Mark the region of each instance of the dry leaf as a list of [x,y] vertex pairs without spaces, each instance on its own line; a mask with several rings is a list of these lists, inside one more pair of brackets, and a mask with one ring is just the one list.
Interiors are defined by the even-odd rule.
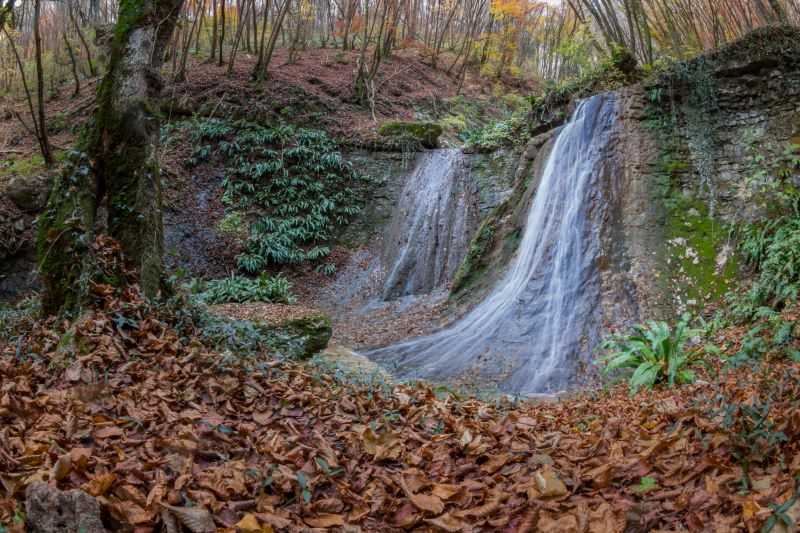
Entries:
[[317,528],[326,528],[339,526],[343,526],[344,522],[342,515],[336,514],[321,514],[315,518],[305,518],[304,520],[309,526]]
[[52,480],[59,481],[65,478],[69,473],[72,467],[72,457],[70,453],[66,453],[59,456],[50,473],[50,479]]
[[411,494],[410,499],[415,506],[421,510],[430,512],[435,515],[441,514],[444,509],[444,504],[440,498],[434,495],[416,494]]
[[539,494],[544,498],[559,497],[569,494],[566,486],[551,469],[543,472],[541,471],[534,472],[534,477]]
[[446,513],[438,517],[430,519],[425,519],[426,522],[444,531],[454,533],[465,531],[469,529],[464,522],[448,513]]
[[105,439],[114,437],[118,437],[124,435],[124,431],[120,427],[113,425],[107,425],[102,427],[101,427],[94,430],[94,434],[95,438],[101,439]]
[[236,523],[236,528],[242,533],[262,533],[262,527],[257,519],[251,514],[246,514],[240,521]]
[[92,448],[78,448],[73,448],[70,452],[72,460],[73,467],[79,469],[85,468],[92,454]]
[[101,474],[91,479],[83,485],[82,490],[95,497],[103,495],[107,492],[117,479],[116,475],[112,473],[107,473],[105,474]]
[[161,506],[168,510],[176,517],[178,521],[193,533],[212,533],[217,530],[211,514],[205,509],[198,507],[176,507],[160,503]]

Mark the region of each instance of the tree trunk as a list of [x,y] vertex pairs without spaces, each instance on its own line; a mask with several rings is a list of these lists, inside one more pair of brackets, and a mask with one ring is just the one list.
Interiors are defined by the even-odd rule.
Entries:
[[[163,284],[163,246],[162,195],[156,149],[159,137],[158,100],[163,83],[159,74],[165,48],[171,37],[183,0],[122,0],[107,71],[98,90],[97,106],[78,143],[77,152],[84,154],[69,165],[56,184],[41,218],[38,247],[43,285],[43,313],[77,313],[85,300],[91,275],[86,270],[97,208],[107,191],[108,232],[119,241],[123,254],[140,272],[141,288],[146,297],[155,297]],[[110,284],[115,280],[101,280]]]
[[80,95],[80,82],[76,58],[72,47],[67,36],[65,32],[63,35],[63,39],[69,55],[71,62],[73,76],[75,83],[75,89],[72,96],[74,98]]
[[37,81],[38,119],[38,124],[42,154],[46,165],[51,166],[54,164],[55,160],[46,130],[46,122],[44,104],[44,77],[42,59],[42,41],[40,27],[40,22],[41,0],[34,0],[34,16],[33,23],[34,27],[35,51],[35,57]]

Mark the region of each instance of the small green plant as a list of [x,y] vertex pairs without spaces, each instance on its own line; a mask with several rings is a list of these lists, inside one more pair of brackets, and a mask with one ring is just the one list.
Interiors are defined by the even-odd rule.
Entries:
[[229,233],[236,234],[245,234],[249,231],[249,226],[244,217],[243,213],[239,211],[231,211],[222,219],[216,224],[215,228],[217,232],[225,234]]
[[797,496],[789,499],[781,505],[773,503],[768,504],[773,509],[773,513],[769,518],[762,529],[763,533],[767,533],[773,530],[774,528],[779,522],[783,524],[790,530],[795,529],[796,525],[792,517],[788,513],[789,510],[798,500]]
[[201,282],[190,280],[183,286],[189,290],[196,293],[199,299],[208,304],[259,302],[291,304],[295,302],[294,296],[290,293],[291,285],[286,279],[280,276],[271,277],[265,274],[253,279],[232,274],[228,277],[216,280]]
[[[751,461],[761,462],[766,460],[774,454],[782,443],[787,442],[788,438],[783,432],[778,430],[776,424],[771,415],[777,394],[776,391],[772,391],[762,400],[759,396],[754,394],[751,399],[741,402],[736,401],[726,395],[721,395],[716,398],[717,409],[711,412],[711,419],[719,418],[724,430],[732,435],[736,449],[733,454],[743,465],[746,473]],[[774,386],[780,387],[782,383],[775,380]]]
[[645,476],[640,478],[640,484],[633,489],[637,494],[641,494],[650,490],[658,486],[657,481],[655,478],[649,476]]
[[711,370],[711,366],[707,359],[711,347],[704,348],[687,347],[687,343],[694,337],[699,335],[702,331],[688,328],[688,317],[684,315],[673,331],[665,321],[650,321],[646,324],[631,325],[632,335],[612,335],[604,340],[600,347],[606,352],[597,362],[605,367],[601,370],[604,377],[617,372],[616,379],[628,378],[632,395],[642,387],[650,389],[657,383],[665,383],[669,386],[694,382],[696,378],[693,368],[701,366]]

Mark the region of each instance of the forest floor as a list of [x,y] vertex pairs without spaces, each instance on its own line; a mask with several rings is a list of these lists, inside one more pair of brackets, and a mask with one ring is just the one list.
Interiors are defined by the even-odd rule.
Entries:
[[[135,284],[118,289],[94,284],[97,308],[73,324],[26,323],[17,342],[0,347],[0,483],[0,523],[24,532],[23,493],[37,480],[62,489],[80,488],[99,500],[106,525],[117,531],[149,531],[178,522],[191,531],[424,531],[606,532],[613,531],[757,531],[771,518],[773,532],[791,531],[775,514],[800,519],[795,477],[800,471],[800,411],[796,403],[800,364],[766,357],[761,363],[723,369],[691,385],[630,395],[625,387],[584,391],[555,403],[532,403],[505,398],[484,400],[424,383],[391,384],[381,373],[348,371],[325,363],[298,363],[261,354],[234,354],[204,345],[180,303],[153,309],[140,300]],[[100,237],[95,245],[101,271],[136,278],[119,264],[116,244]],[[741,347],[741,330],[719,331],[714,339],[732,354]],[[798,319],[797,306],[784,312],[784,319]]]
[[[167,121],[193,115],[266,120],[282,120],[307,127],[322,129],[341,142],[357,146],[369,146],[381,143],[376,128],[384,120],[409,120],[440,111],[457,94],[480,109],[479,115],[491,118],[498,112],[497,93],[512,90],[532,90],[528,83],[508,78],[489,83],[473,69],[469,69],[460,92],[458,80],[446,68],[453,59],[443,54],[439,69],[433,69],[426,61],[426,56],[416,49],[401,50],[383,61],[376,79],[375,119],[369,109],[353,103],[352,87],[354,82],[357,52],[332,49],[316,49],[303,52],[293,61],[288,61],[286,50],[277,49],[271,63],[270,74],[264,86],[253,85],[251,74],[255,59],[246,54],[240,54],[230,77],[225,66],[218,66],[193,57],[188,60],[185,82],[169,83],[169,69],[166,75],[168,82],[162,93],[162,117]],[[70,150],[94,103],[94,90],[99,78],[85,80],[80,96],[73,97],[74,86],[66,79],[47,94],[46,121],[55,151]],[[35,139],[17,119],[16,113],[29,121],[25,99],[18,95],[0,95],[0,153],[6,162],[0,176],[14,170],[14,163],[30,162],[39,153]],[[45,170],[35,158],[33,164]]]

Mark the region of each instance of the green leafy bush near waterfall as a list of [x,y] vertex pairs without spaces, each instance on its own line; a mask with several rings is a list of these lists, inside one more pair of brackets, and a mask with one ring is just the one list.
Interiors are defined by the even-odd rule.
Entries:
[[225,278],[210,281],[192,280],[185,286],[202,301],[209,304],[260,302],[293,304],[296,298],[290,293],[291,283],[281,276],[268,276],[264,274],[254,279],[232,274]]
[[530,132],[527,125],[529,107],[525,98],[515,93],[511,93],[498,98],[498,104],[502,109],[502,119],[494,120],[487,123],[463,128],[459,134],[460,139],[469,147],[477,151],[488,152],[502,147],[523,144],[530,140]]
[[199,144],[193,155],[185,163],[191,167],[203,160],[215,160],[227,165],[222,185],[222,203],[237,212],[245,213],[249,229],[245,251],[236,258],[238,267],[249,273],[257,273],[272,265],[293,264],[311,261],[330,272],[332,265],[324,265],[324,259],[330,252],[328,244],[337,227],[344,226],[359,210],[358,205],[365,195],[370,178],[355,172],[339,153],[337,144],[323,132],[282,124],[269,128],[251,122],[211,120],[196,124],[194,140]]
[[615,380],[628,379],[632,395],[643,387],[650,389],[659,382],[671,386],[694,382],[696,378],[694,368],[703,367],[712,370],[707,358],[708,353],[715,350],[710,346],[703,348],[687,344],[702,331],[688,327],[688,316],[685,315],[677,324],[674,330],[664,321],[650,321],[645,324],[631,325],[631,334],[617,334],[606,337],[600,347],[606,352],[597,362],[604,367],[601,372],[603,376],[613,375]]
[[616,45],[605,59],[584,76],[571,80],[561,81],[545,80],[539,92],[529,95],[531,110],[530,123],[549,125],[567,117],[569,103],[603,92],[615,90],[638,81],[642,79],[644,73],[637,63],[635,56],[631,51],[624,47]]

